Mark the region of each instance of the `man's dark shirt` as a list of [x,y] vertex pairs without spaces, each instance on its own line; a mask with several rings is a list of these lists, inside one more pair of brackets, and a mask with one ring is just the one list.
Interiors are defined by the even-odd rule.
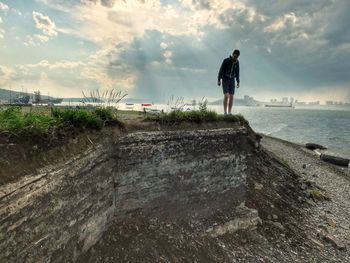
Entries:
[[221,79],[230,80],[234,80],[235,78],[238,84],[240,82],[239,71],[239,62],[237,59],[236,63],[233,63],[232,56],[229,57],[224,59],[220,68],[218,75],[218,81],[219,83]]

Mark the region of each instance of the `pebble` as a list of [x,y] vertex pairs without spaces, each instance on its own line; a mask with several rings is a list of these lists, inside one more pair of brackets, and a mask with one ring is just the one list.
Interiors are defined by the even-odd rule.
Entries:
[[281,223],[277,222],[272,222],[273,225],[282,231],[286,230],[285,229],[285,228]]
[[323,238],[325,241],[331,244],[336,248],[340,250],[346,250],[346,249],[345,245],[335,238],[329,235],[324,235]]
[[312,238],[310,240],[319,247],[322,248],[324,248],[324,245],[320,242],[319,241]]
[[257,190],[262,190],[263,189],[263,185],[258,183],[255,183],[254,189]]
[[337,222],[332,218],[330,217],[325,213],[322,213],[320,217],[327,222],[327,224],[334,228],[335,227],[336,227]]

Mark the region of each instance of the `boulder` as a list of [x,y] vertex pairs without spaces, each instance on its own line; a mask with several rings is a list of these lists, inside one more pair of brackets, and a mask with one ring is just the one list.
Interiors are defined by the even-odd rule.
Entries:
[[329,155],[325,154],[321,154],[320,157],[320,159],[326,162],[328,162],[337,165],[345,167],[348,167],[349,165],[350,160],[348,159],[343,158]]
[[305,146],[306,148],[312,150],[319,149],[323,150],[327,149],[327,148],[321,145],[313,143],[306,143]]

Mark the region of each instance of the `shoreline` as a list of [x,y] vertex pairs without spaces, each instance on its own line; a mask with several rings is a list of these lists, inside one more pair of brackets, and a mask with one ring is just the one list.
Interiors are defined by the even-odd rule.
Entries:
[[[298,146],[303,147],[305,148],[305,144],[308,143],[317,143],[317,144],[319,143],[312,140],[303,142],[289,140],[281,138],[275,136],[270,134],[271,133],[265,134],[267,133],[255,132],[258,134],[264,137],[266,137],[278,140],[282,142],[289,143],[290,145],[294,145]],[[350,154],[349,156],[345,154],[340,150],[340,151],[336,149],[331,149],[327,146],[326,145],[327,149],[323,150],[318,150],[319,152],[323,154],[327,154],[342,158],[349,159],[350,159]],[[316,154],[316,153],[312,151],[309,152],[312,152]]]
[[328,241],[338,248],[350,247],[350,230],[349,226],[350,210],[350,171],[349,167],[341,167],[327,163],[321,160],[314,151],[305,148],[304,145],[269,136],[263,135],[261,142],[262,148],[278,159],[298,175],[299,175],[303,184],[310,184],[319,189],[327,197],[328,201],[318,201],[314,200],[309,202],[311,207],[305,211],[307,215],[307,219],[305,223],[309,225],[310,231],[309,235],[314,235],[314,239],[318,239],[321,233],[325,232],[331,237]]
[[322,150],[319,149],[315,150],[306,149],[305,144],[310,142],[300,143],[291,141],[280,138],[274,136],[268,135],[261,133],[256,133],[263,137],[267,138],[271,140],[275,140],[276,142],[283,143],[287,145],[296,149],[302,150],[304,153],[312,156],[317,160],[321,161],[322,164],[326,164],[332,166],[330,167],[335,167],[341,169],[349,169],[350,167],[350,162],[348,167],[343,167],[331,164],[320,160],[320,154],[334,154],[334,156],[344,158],[348,158],[347,156],[343,156],[339,153],[335,153],[335,154],[328,149]]

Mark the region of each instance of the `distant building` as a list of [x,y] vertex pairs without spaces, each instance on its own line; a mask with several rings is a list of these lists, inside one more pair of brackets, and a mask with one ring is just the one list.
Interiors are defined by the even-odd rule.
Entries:
[[282,104],[288,104],[289,102],[287,97],[283,97],[282,100]]
[[332,101],[326,101],[326,105],[333,105],[335,103]]
[[244,101],[244,105],[247,106],[257,106],[258,104],[253,97],[251,97],[247,95],[245,95],[243,101]]
[[309,102],[308,105],[320,105],[320,101],[315,101],[317,102]]

